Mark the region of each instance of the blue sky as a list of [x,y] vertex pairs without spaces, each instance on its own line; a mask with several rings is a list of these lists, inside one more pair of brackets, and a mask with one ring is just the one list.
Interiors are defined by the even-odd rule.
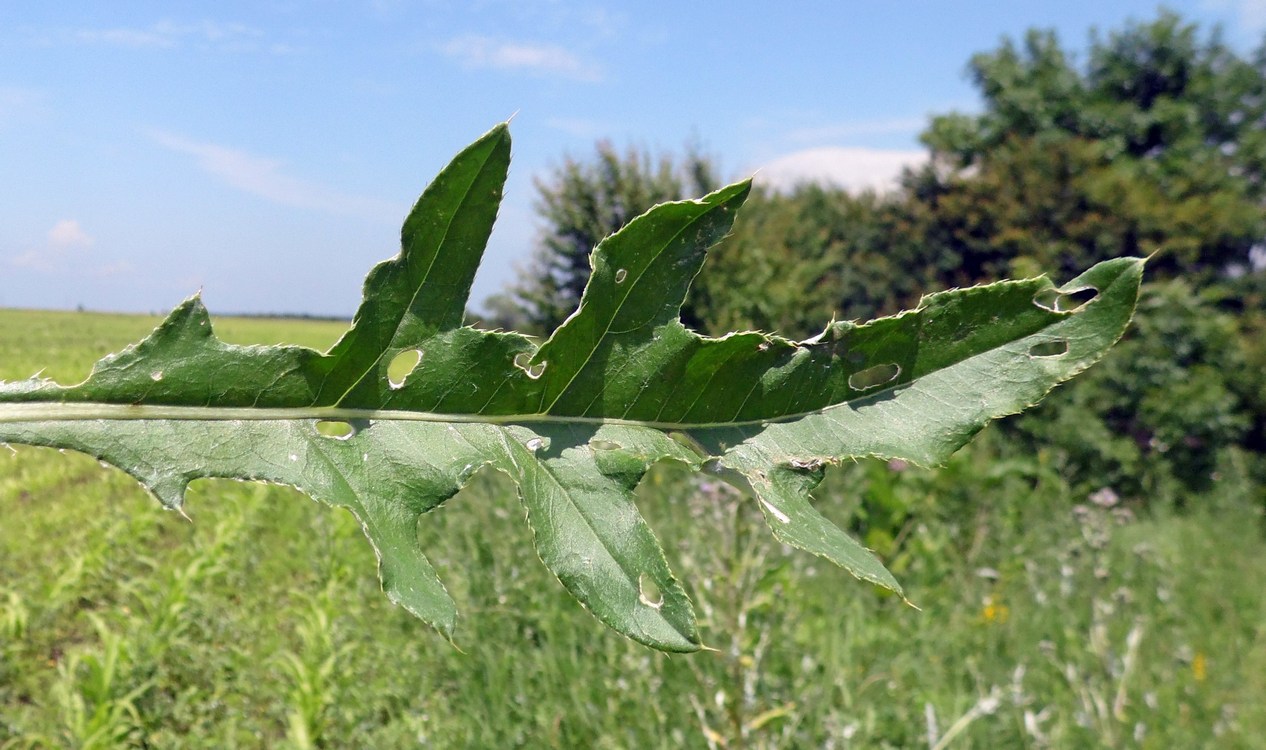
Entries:
[[[397,251],[399,222],[427,182],[461,147],[513,114],[514,161],[501,216],[471,298],[474,303],[499,289],[528,257],[536,231],[532,182],[567,155],[587,156],[598,139],[674,152],[693,139],[718,159],[727,178],[753,174],[774,184],[812,175],[850,186],[881,184],[921,154],[917,137],[931,114],[979,107],[964,70],[969,57],[1033,26],[1056,29],[1067,46],[1083,49],[1092,26],[1111,31],[1128,19],[1151,20],[1158,6],[1129,0],[1043,2],[617,3],[525,0],[326,2],[266,0],[254,2],[4,3],[0,15],[0,306],[163,312],[200,288],[212,312],[352,313],[367,268]],[[1194,0],[1167,4],[1189,20],[1223,25],[1228,39],[1247,52],[1266,29],[1266,0]]]

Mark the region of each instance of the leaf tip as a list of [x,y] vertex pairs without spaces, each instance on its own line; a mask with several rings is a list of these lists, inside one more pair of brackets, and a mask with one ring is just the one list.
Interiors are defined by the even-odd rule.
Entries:
[[509,126],[511,121],[517,113],[517,111],[504,121],[495,125],[485,134],[484,139],[510,141],[510,130]]

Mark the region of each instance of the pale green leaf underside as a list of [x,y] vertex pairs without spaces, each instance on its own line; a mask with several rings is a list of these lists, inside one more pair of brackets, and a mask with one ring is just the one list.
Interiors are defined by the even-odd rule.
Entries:
[[[452,497],[483,465],[505,472],[517,482],[541,559],[575,597],[608,625],[641,642],[663,650],[692,651],[701,646],[690,602],[633,501],[632,489],[653,462],[673,458],[751,489],[777,539],[831,559],[861,578],[901,592],[896,581],[873,555],[817,512],[808,500],[823,465],[858,456],[899,457],[930,465],[944,459],[991,419],[1023,409],[1100,357],[1119,338],[1132,314],[1143,261],[1127,258],[1098,265],[1062,290],[1094,290],[1091,301],[1059,294],[1045,278],[1003,283],[931,295],[914,311],[860,325],[836,321],[811,341],[795,342],[759,333],[703,338],[679,324],[678,309],[710,246],[726,233],[750,186],[739,182],[699,200],[660,205],[602,243],[593,255],[594,273],[577,312],[538,347],[520,334],[483,331],[461,326],[469,288],[494,221],[509,162],[509,131],[500,125],[463,151],[428,187],[404,224],[401,254],[371,270],[353,327],[325,354],[293,346],[243,347],[220,343],[198,298],[182,303],[148,339],[100,361],[86,382],[70,387],[38,379],[0,385],[0,441],[75,449],[99,457],[134,476],[170,507],[179,507],[188,482],[208,476],[286,483],[356,514],[378,554],[384,590],[396,601],[452,638],[457,610],[417,543],[418,517]],[[418,364],[405,376],[390,370],[397,357]]]

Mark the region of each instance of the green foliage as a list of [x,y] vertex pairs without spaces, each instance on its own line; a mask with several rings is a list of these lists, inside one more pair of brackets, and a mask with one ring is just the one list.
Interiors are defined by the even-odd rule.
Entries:
[[1093,39],[1084,66],[1077,66],[1052,32],[1030,31],[1021,47],[1007,40],[998,50],[973,56],[970,69],[985,102],[981,115],[951,114],[935,118],[922,138],[932,151],[931,165],[907,179],[914,209],[933,243],[955,258],[948,283],[968,283],[1016,266],[1061,273],[1122,254],[1159,254],[1153,262],[1155,275],[1213,280],[1234,265],[1247,268],[1250,249],[1266,232],[1260,203],[1266,194],[1266,139],[1260,126],[1266,114],[1266,69],[1237,55],[1215,35],[1202,40],[1196,27],[1165,11],[1154,22],[1130,24],[1122,31]]
[[759,191],[749,200],[731,232],[710,255],[709,270],[698,279],[683,310],[683,320],[697,329],[719,334],[738,329],[770,330],[791,337],[808,337],[818,332],[824,319],[866,319],[898,311],[917,302],[920,294],[935,284],[935,278],[918,274],[920,249],[906,240],[901,205],[892,199],[868,193],[857,196],[814,185],[804,185],[787,194]]
[[[751,491],[776,539],[827,558],[860,578],[901,593],[895,579],[873,555],[814,508],[809,496],[830,463],[873,455],[933,465],[960,447],[990,419],[1020,411],[1098,359],[1121,335],[1134,309],[1143,261],[1125,258],[1099,264],[1057,290],[1047,279],[1006,282],[928,296],[917,310],[867,323],[833,322],[812,339],[798,342],[755,332],[705,338],[683,327],[677,314],[709,246],[728,230],[749,189],[742,182],[697,200],[659,205],[599,244],[578,310],[538,346],[522,334],[482,331],[462,325],[466,297],[494,219],[509,163],[509,130],[499,125],[458,155],[425,191],[403,225],[401,255],[371,269],[353,326],[325,353],[297,346],[235,346],[217,339],[199,299],[184,302],[145,340],[99,361],[86,381],[72,387],[37,378],[0,385],[0,440],[78,450],[125,469],[170,508],[180,508],[189,481],[210,476],[286,483],[355,515],[376,550],[383,586],[391,599],[452,637],[457,607],[417,542],[418,520],[450,499],[484,466],[503,472],[517,484],[542,562],[598,619],[639,642],[669,651],[694,651],[702,646],[690,600],[633,500],[633,491],[652,463],[669,458]],[[292,723],[310,738],[320,719],[319,689]],[[319,684],[324,668],[292,663],[296,682]]]
[[1170,282],[1145,287],[1134,326],[1111,355],[1092,373],[1052,395],[1041,407],[1013,421],[1016,430],[1029,438],[1026,449],[1055,451],[1070,482],[1087,492],[1106,486],[1125,497],[1182,502],[1192,491],[1207,491],[1215,482],[1218,467],[1230,449],[1243,442],[1253,415],[1238,391],[1262,377],[1249,367],[1234,318],[1220,311],[1182,282]]
[[598,142],[593,162],[568,158],[547,178],[534,181],[538,195],[536,209],[545,226],[529,266],[512,288],[484,303],[493,313],[488,321],[509,329],[533,333],[547,333],[557,328],[578,305],[591,273],[590,257],[597,244],[655,205],[712,192],[721,186],[711,160],[691,147],[678,164],[667,154],[653,158],[648,152],[631,146],[622,155],[609,141]]
[[1101,371],[1075,384],[1023,421],[1015,452],[1052,449],[1085,492],[1107,485],[1132,497],[1175,499],[1206,483],[1221,454],[1235,446],[1255,452],[1257,464],[1266,448],[1266,298],[1260,252],[1266,231],[1263,120],[1266,115],[1266,47],[1246,57],[1168,12],[1154,20],[1093,38],[1085,58],[1067,53],[1053,33],[1037,31],[972,58],[971,69],[985,106],[979,115],[948,114],[935,118],[923,137],[933,152],[929,167],[906,174],[902,191],[880,197],[807,186],[786,194],[758,195],[715,254],[713,272],[702,278],[687,310],[698,328],[717,331],[744,324],[808,336],[815,316],[862,318],[916,302],[919,291],[964,286],[1008,274],[1066,276],[1105,258],[1152,253],[1153,278],[1176,280],[1184,286],[1156,289],[1152,331],[1144,323]]
[[[728,487],[665,464],[652,470],[638,490],[638,503],[689,580],[704,640],[719,650],[684,659],[604,636],[601,624],[576,614],[536,558],[509,482],[497,474],[478,474],[449,511],[438,513],[419,533],[437,568],[454,572],[452,592],[474,616],[463,620],[464,654],[420,636],[414,619],[384,599],[370,570],[375,559],[353,517],[314,504],[287,488],[219,481],[196,483],[187,502],[195,523],[159,510],[129,478],[84,456],[23,448],[0,469],[0,516],[22,520],[0,535],[0,615],[9,591],[25,603],[27,625],[22,636],[0,639],[0,748],[77,747],[74,710],[58,694],[99,695],[87,663],[105,663],[112,648],[123,654],[112,681],[114,702],[148,682],[148,691],[131,700],[141,720],[131,745],[170,748],[282,747],[300,744],[289,717],[303,712],[306,686],[282,666],[293,655],[314,670],[337,652],[318,725],[328,747],[707,747],[709,741],[754,747],[824,747],[847,736],[854,747],[926,747],[930,711],[941,735],[991,693],[993,713],[977,715],[949,748],[1076,747],[1128,746],[1136,731],[1157,747],[1253,747],[1266,730],[1260,699],[1266,673],[1266,601],[1259,593],[1266,566],[1259,505],[1225,478],[1181,515],[1131,504],[1070,510],[1081,501],[1045,454],[1010,462],[997,451],[1008,442],[991,427],[936,472],[866,461],[831,470],[817,494],[824,513],[852,530],[880,484],[896,504],[943,509],[912,524],[887,559],[922,612],[893,597],[856,595],[846,574],[812,556],[790,553],[763,531],[759,510]],[[151,624],[199,558],[207,561],[185,600],[186,629],[157,650]],[[10,349],[6,326],[0,345],[24,371],[45,360],[43,351]],[[1142,637],[1125,672],[1128,636],[1137,627]],[[84,574],[52,591],[60,572],[76,568]],[[105,622],[117,645],[93,626],[94,617]],[[76,338],[73,320],[65,320],[63,340]],[[311,329],[294,323],[293,338]]]

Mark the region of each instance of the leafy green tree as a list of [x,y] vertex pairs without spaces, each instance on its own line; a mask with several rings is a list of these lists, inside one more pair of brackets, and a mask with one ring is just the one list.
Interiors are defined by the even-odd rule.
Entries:
[[1077,66],[1050,31],[1030,31],[1021,47],[1008,40],[998,50],[973,56],[969,72],[984,98],[981,115],[949,114],[935,118],[922,137],[934,156],[929,166],[907,177],[912,212],[931,244],[942,249],[947,283],[960,284],[1004,271],[1064,273],[1109,256],[1160,253],[1148,269],[1153,277],[1182,275],[1198,283],[1222,277],[1228,269],[1248,267],[1250,250],[1266,233],[1262,209],[1266,186],[1266,46],[1252,59],[1241,58],[1214,33],[1203,38],[1196,27],[1165,11],[1155,20],[1104,36],[1094,35],[1084,66]]
[[1261,448],[1266,399],[1255,337],[1260,336],[1262,272],[1254,269],[1253,255],[1266,233],[1266,44],[1248,58],[1170,12],[1162,12],[1156,19],[1093,37],[1080,65],[1051,32],[1031,31],[1024,39],[972,57],[969,69],[984,101],[980,115],[954,113],[934,118],[923,139],[933,153],[929,166],[906,176],[910,230],[923,237],[933,272],[943,286],[961,286],[992,275],[1065,274],[1101,258],[1154,253],[1136,327],[1094,375],[1059,392],[1040,409],[1012,423],[1024,439],[1012,441],[1023,452],[1042,449],[1060,457],[1063,474],[1088,491],[1105,486],[1136,499],[1174,498],[1209,489],[1232,451]]
[[1057,392],[1035,410],[1013,421],[1010,426],[1027,452],[1044,449],[1054,454],[1065,478],[1087,491],[1107,486],[1127,497],[1181,501],[1187,493],[1208,491],[1216,480],[1218,469],[1232,447],[1244,444],[1252,419],[1245,387],[1256,381],[1236,320],[1180,280],[1145,285],[1134,323],[1112,354],[1079,382]]
[[869,319],[916,302],[928,279],[910,271],[910,258],[920,253],[901,223],[905,215],[899,198],[868,193],[854,195],[840,189],[805,183],[789,192],[758,191],[752,196],[729,236],[710,253],[708,272],[697,279],[682,316],[688,324],[714,333],[753,328],[802,339],[819,333],[826,319]]
[[536,180],[537,199],[535,209],[545,225],[529,265],[506,293],[490,299],[485,305],[491,313],[487,321],[529,332],[551,331],[575,310],[591,272],[590,255],[597,243],[658,203],[702,196],[720,187],[713,161],[692,146],[679,161],[667,153],[654,156],[644,149],[630,147],[622,153],[608,141],[598,142],[592,161],[569,157],[546,178]]

